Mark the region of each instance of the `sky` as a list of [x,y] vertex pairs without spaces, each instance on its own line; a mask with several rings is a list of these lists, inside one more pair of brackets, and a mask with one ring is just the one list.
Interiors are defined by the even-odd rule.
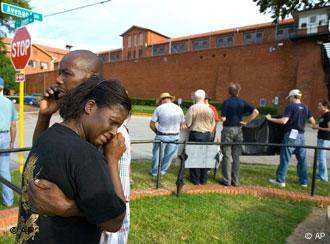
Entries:
[[[45,17],[42,22],[38,22],[28,25],[28,29],[31,35],[33,43],[42,44],[64,49],[67,44],[72,45],[74,49],[88,49],[96,52],[106,50],[114,49],[122,47],[122,39],[120,35],[133,25],[136,25],[151,29],[172,38],[189,35],[254,24],[272,21],[269,14],[264,15],[258,12],[258,8],[252,0],[179,0],[112,0],[105,3],[74,11],[53,16]],[[35,0],[31,0],[30,5],[34,11],[46,15],[98,2],[101,0],[51,0],[45,1]]]

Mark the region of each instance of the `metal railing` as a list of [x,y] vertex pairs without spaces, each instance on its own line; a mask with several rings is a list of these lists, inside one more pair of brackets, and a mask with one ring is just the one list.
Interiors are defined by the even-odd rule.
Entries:
[[[180,145],[209,145],[228,146],[232,146],[236,145],[241,146],[246,146],[269,147],[285,147],[302,148],[314,150],[313,167],[312,179],[311,196],[315,195],[316,180],[317,160],[317,150],[325,150],[330,151],[330,148],[305,145],[284,144],[270,143],[260,143],[246,142],[232,143],[210,142],[196,142],[184,141],[168,142],[164,142],[157,140],[135,140],[130,142],[133,144],[148,144],[159,143],[159,161],[156,182],[156,189],[160,189],[160,179],[161,174],[160,174],[162,163],[162,157],[164,145],[168,143]],[[4,184],[10,188],[14,191],[21,194],[21,189],[17,186],[8,181],[0,175],[0,182]],[[21,152],[25,151],[29,151],[31,150],[30,146],[25,148],[3,149],[0,150],[0,154],[5,153]],[[180,170],[182,170],[182,166],[184,169],[184,162],[181,162]],[[180,160],[185,160],[185,157],[178,157],[182,159]],[[259,156],[257,155],[250,155],[253,156]],[[185,153],[185,150],[182,151]]]

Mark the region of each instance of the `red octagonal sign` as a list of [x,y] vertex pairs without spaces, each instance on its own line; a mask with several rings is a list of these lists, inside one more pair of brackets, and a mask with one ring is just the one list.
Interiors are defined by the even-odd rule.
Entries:
[[12,39],[11,46],[11,59],[14,66],[16,70],[20,70],[25,68],[30,58],[31,54],[31,45],[32,47],[31,41],[31,37],[26,27],[23,27],[16,30],[14,38]]

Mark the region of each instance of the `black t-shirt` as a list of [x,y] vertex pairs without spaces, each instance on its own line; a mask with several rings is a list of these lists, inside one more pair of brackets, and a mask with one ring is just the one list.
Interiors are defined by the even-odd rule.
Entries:
[[312,117],[311,111],[309,109],[305,104],[301,103],[290,103],[286,108],[284,112],[283,117],[285,117],[289,118],[289,119],[285,126],[285,132],[289,131],[292,129],[298,130],[301,133],[303,133],[305,128],[306,120]]
[[[325,113],[320,117],[319,122],[319,127],[326,128],[328,128],[328,122],[330,122],[330,112],[326,112],[328,113]],[[318,138],[321,139],[326,140],[330,140],[330,132],[324,131],[319,130],[318,133]]]
[[[16,243],[45,243],[47,244],[58,243],[62,244],[67,243],[99,243],[101,229],[96,225],[113,218],[119,215],[125,211],[125,203],[118,197],[114,191],[112,182],[109,175],[105,159],[95,146],[81,139],[74,131],[60,124],[55,124],[44,133],[33,147],[29,155],[23,171],[22,186],[22,194],[19,217],[18,228],[16,239]],[[64,193],[67,197],[74,200],[81,211],[85,217],[70,217],[46,216],[34,214],[28,204],[27,185],[32,178],[45,179],[55,183]]]
[[236,127],[241,126],[240,122],[242,121],[242,116],[246,114],[251,114],[255,108],[248,103],[242,99],[236,96],[233,96],[226,100],[225,100],[221,110],[221,117],[226,117],[226,119],[223,124],[225,126],[231,126]]

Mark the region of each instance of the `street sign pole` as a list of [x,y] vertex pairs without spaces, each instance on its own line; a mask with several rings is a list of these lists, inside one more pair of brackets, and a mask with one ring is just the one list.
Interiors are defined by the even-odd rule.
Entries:
[[[19,147],[22,148],[24,147],[24,86],[25,80],[21,81],[19,81]],[[23,171],[24,160],[24,157],[23,152],[19,152],[19,171],[21,175]],[[25,73],[25,70],[21,70],[20,73]]]
[[[16,81],[20,83],[19,86],[19,144],[20,148],[24,147],[24,85],[25,77],[24,70],[30,58],[31,54],[32,45],[31,41],[31,37],[26,27],[22,27],[17,29],[11,43],[11,60],[14,67],[20,73],[16,75]],[[19,152],[19,171],[22,175],[23,169],[24,157],[23,152]]]

